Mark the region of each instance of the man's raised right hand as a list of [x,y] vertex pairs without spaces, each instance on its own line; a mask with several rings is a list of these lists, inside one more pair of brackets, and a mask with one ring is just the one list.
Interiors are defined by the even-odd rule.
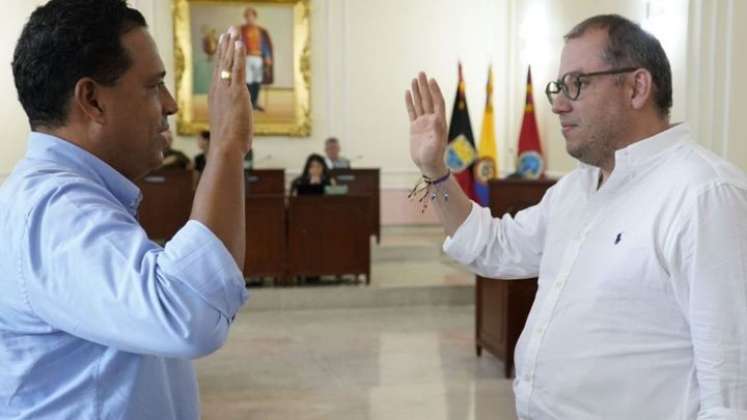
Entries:
[[437,82],[433,79],[429,81],[425,73],[421,72],[412,82],[412,88],[406,92],[405,100],[410,122],[410,151],[412,160],[420,170],[422,174],[432,179],[440,177],[447,173],[448,169],[444,160],[447,141],[447,129],[444,99]]
[[[242,158],[251,149],[254,131],[253,112],[248,90],[245,83],[245,52],[239,29],[235,27],[231,27],[228,32],[221,35],[216,55],[208,101],[211,132],[211,150],[219,149],[237,150]],[[221,76],[224,71],[231,75],[227,78]]]

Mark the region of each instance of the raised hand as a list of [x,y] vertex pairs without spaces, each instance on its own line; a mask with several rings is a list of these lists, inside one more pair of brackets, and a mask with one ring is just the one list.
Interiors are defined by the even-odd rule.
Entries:
[[412,88],[406,92],[405,100],[410,120],[410,151],[412,160],[420,170],[422,174],[430,178],[436,178],[444,175],[448,170],[444,158],[447,142],[447,129],[444,99],[437,82],[433,79],[429,81],[425,73],[421,72],[412,82]]
[[238,149],[242,157],[251,149],[254,131],[253,112],[249,95],[245,82],[245,53],[243,43],[240,39],[240,32],[238,28],[232,26],[228,32],[222,35],[217,48],[216,57],[208,99],[211,134],[211,149],[224,147]]

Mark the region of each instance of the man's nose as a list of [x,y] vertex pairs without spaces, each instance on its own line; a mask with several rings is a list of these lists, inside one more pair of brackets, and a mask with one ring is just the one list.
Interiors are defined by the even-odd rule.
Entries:
[[552,103],[552,112],[556,114],[560,114],[565,113],[570,111],[572,107],[571,105],[571,101],[561,93],[561,94],[556,95]]
[[171,93],[165,86],[162,90],[162,97],[163,111],[165,115],[171,115],[175,114],[178,110],[178,106],[175,99]]

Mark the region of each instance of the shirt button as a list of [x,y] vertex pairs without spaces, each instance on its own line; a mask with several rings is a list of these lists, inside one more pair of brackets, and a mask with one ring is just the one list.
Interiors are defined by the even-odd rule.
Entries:
[[543,327],[539,327],[536,329],[536,333],[540,335],[545,331],[545,328]]

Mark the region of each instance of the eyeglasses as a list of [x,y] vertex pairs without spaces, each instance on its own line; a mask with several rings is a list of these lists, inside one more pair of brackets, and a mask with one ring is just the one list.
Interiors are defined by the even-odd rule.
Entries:
[[547,98],[552,106],[555,96],[562,92],[565,97],[572,101],[577,100],[581,92],[581,88],[587,84],[586,78],[597,76],[610,75],[632,72],[638,69],[637,67],[626,67],[628,68],[615,69],[589,73],[566,73],[558,80],[549,82],[546,87],[545,91]]

